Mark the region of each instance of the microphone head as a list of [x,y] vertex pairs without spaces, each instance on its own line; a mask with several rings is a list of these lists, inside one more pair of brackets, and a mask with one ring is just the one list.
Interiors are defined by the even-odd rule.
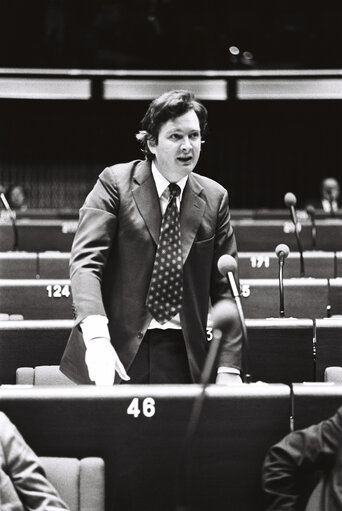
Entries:
[[287,258],[289,254],[290,250],[288,246],[285,244],[280,244],[276,246],[275,252],[278,258],[283,254],[285,259],[286,258]]
[[228,272],[235,272],[237,268],[237,264],[235,259],[230,255],[226,254],[223,254],[219,259],[217,264],[219,272],[222,274],[220,275],[226,276]]
[[295,206],[297,202],[296,196],[293,193],[289,192],[285,194],[284,199],[285,205],[288,207]]
[[0,187],[0,194],[5,193],[5,189],[1,184]]
[[307,204],[306,210],[308,214],[310,217],[314,217],[315,215],[315,209],[313,205],[309,204],[308,206]]
[[213,329],[218,329],[224,331],[231,326],[233,322],[235,322],[238,315],[237,307],[234,301],[226,299],[224,299],[214,304],[212,311]]

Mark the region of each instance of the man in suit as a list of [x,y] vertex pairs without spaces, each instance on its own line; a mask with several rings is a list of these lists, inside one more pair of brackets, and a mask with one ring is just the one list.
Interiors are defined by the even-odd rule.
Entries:
[[39,459],[27,444],[15,426],[3,412],[0,412],[0,510],[5,511],[51,511],[63,509],[67,510],[69,509],[59,496],[54,488],[46,478],[44,471]]
[[[267,511],[302,511],[336,511],[342,509],[342,407],[340,407],[334,416],[308,428],[292,432],[270,449],[265,459],[263,471],[263,483],[267,501],[266,506]],[[307,490],[314,485],[311,495]]]
[[[200,155],[202,140],[207,124],[207,112],[190,91],[170,91],[152,101],[141,123],[141,130],[137,136],[146,159],[112,166],[103,171],[80,211],[80,218],[71,253],[71,282],[76,321],[61,362],[61,371],[77,383],[112,384],[116,373],[115,382],[128,381],[132,383],[186,383],[199,382],[208,349],[208,341],[206,333],[209,299],[213,305],[224,297],[232,299],[226,278],[222,277],[216,267],[220,255],[227,254],[237,257],[236,243],[230,220],[227,191],[216,182],[193,172]],[[239,383],[241,360],[241,329],[238,320],[233,323],[222,349],[216,381],[220,383]]]

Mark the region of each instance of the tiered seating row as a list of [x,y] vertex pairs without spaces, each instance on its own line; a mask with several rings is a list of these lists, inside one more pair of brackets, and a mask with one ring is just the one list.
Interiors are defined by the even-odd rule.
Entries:
[[[342,346],[340,340],[342,336],[342,319],[329,318],[315,321],[307,319],[246,319],[249,343],[249,371],[252,377],[252,381],[261,381],[269,383],[287,383],[309,381],[323,381],[325,368],[334,365],[342,365]],[[0,384],[14,384],[16,368],[22,366],[33,367],[37,365],[58,365],[67,342],[72,325],[72,320],[26,320],[22,321],[0,321]]]

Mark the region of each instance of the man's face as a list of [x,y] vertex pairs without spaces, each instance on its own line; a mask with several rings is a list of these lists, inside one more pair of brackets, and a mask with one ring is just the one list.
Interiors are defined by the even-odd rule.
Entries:
[[190,110],[184,114],[174,119],[169,120],[161,126],[158,137],[158,143],[148,142],[148,146],[150,150],[155,156],[154,161],[158,169],[165,178],[171,182],[176,182],[193,171],[199,159],[201,148],[201,141],[199,120],[194,110]]
[[329,199],[334,200],[338,200],[340,192],[339,185],[337,181],[335,179],[331,178],[326,178],[323,183],[323,197],[329,200]]

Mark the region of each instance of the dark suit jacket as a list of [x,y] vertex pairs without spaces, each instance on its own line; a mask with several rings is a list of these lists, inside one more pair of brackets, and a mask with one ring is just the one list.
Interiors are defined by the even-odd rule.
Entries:
[[[281,441],[272,447],[266,456],[263,473],[263,480],[267,501],[267,511],[298,511],[302,510],[311,511],[333,511],[342,510],[342,406],[334,416],[308,428],[290,433]],[[304,498],[308,487],[306,483],[314,478],[318,473],[320,477],[309,499]]]
[[[145,305],[158,241],[161,219],[160,204],[149,162],[139,160],[105,168],[80,211],[80,218],[71,253],[71,282],[76,321],[61,362],[61,371],[77,383],[90,383],[84,359],[85,348],[79,326],[80,321],[89,315],[98,314],[108,316],[111,341],[126,369],[130,367],[151,319],[151,314]],[[208,348],[206,329],[209,295],[213,304],[225,297],[231,297],[226,279],[220,275],[217,269],[217,261],[222,254],[237,255],[235,239],[230,221],[227,191],[219,184],[208,178],[192,173],[189,177],[183,193],[180,215],[183,257],[183,302],[180,317],[193,381],[198,383]],[[227,366],[240,368],[241,348],[241,329],[237,320],[232,326],[229,338],[224,345],[220,363]]]
[[66,504],[61,500],[53,486],[47,480],[41,464],[38,458],[26,443],[17,429],[7,417],[4,413],[0,412],[0,511],[51,511],[59,509],[69,510]]

